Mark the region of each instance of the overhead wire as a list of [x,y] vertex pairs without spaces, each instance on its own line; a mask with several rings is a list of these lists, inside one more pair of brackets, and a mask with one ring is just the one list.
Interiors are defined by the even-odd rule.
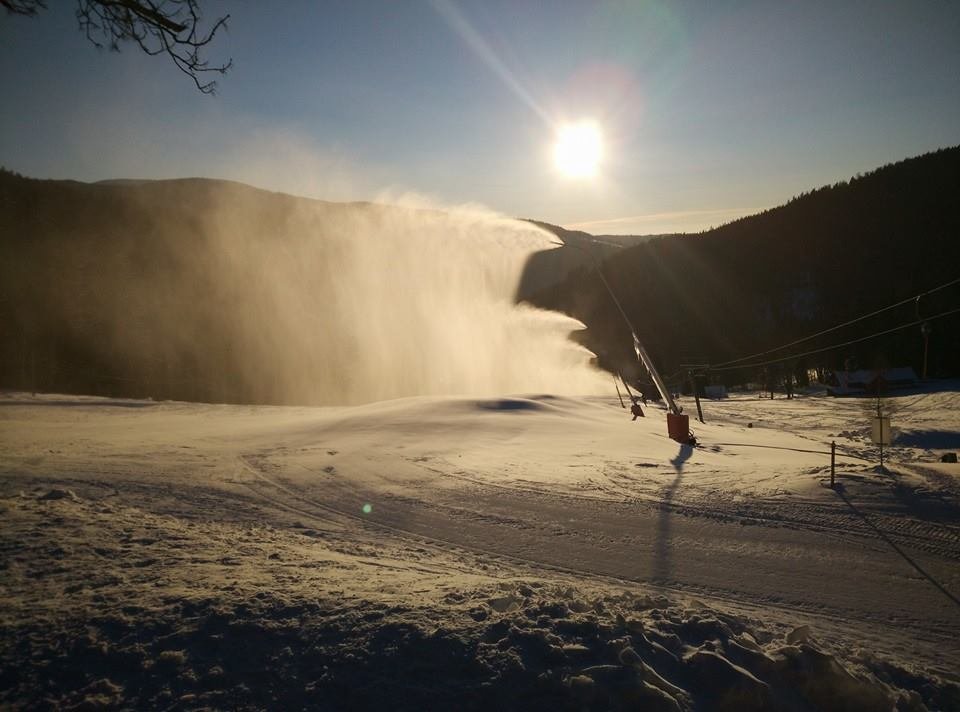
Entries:
[[821,353],[848,346],[899,331],[960,312],[960,307],[941,313],[862,337],[833,345],[784,357],[750,364],[709,366],[710,371],[724,371],[759,367],[798,359],[810,355]]
[[[848,346],[909,328],[960,312],[960,308],[949,310],[862,337],[833,345],[783,357],[754,363],[742,364],[742,362],[777,352],[813,339],[839,330],[912,302],[917,304],[920,299],[959,283],[960,277],[890,305],[777,347],[714,365],[707,364],[705,370],[714,371],[725,371],[764,366],[780,363]],[[635,342],[637,341],[635,328],[629,318],[606,278],[595,255],[591,250],[583,250],[590,254],[596,271],[632,334]],[[624,247],[592,238],[589,242],[619,247]],[[662,380],[668,382],[680,374],[682,370]],[[582,249],[578,245],[563,245]]]
[[[711,370],[719,370],[727,366],[774,353],[826,334],[830,333],[912,302],[916,302],[921,298],[942,290],[960,282],[960,277],[951,281],[891,305],[796,340],[777,347],[714,365]],[[916,323],[921,323],[935,317],[921,319]],[[748,366],[754,366],[765,365],[762,363],[748,364]]]
[[[656,385],[659,392],[670,411],[678,416],[681,410],[676,405],[666,384],[656,369],[651,359],[637,336],[636,330],[610,284],[603,273],[600,262],[592,251],[584,250],[590,254],[594,267],[610,297],[615,304],[632,335],[634,350],[638,360],[647,371],[650,377]],[[597,240],[591,239],[593,243],[604,244]],[[575,245],[569,245],[578,249],[583,249]]]

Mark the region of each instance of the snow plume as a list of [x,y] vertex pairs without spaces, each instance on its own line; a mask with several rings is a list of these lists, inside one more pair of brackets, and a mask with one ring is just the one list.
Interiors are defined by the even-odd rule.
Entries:
[[[201,399],[306,404],[353,404],[416,395],[487,395],[532,392],[583,394],[603,389],[607,383],[589,363],[592,354],[568,340],[569,333],[582,325],[564,316],[512,303],[525,261],[534,251],[550,246],[547,235],[531,225],[469,208],[437,211],[404,199],[400,204],[334,204],[256,193],[251,201],[238,200],[229,192],[229,202],[204,208],[199,240],[204,249],[195,275],[178,278],[189,295],[175,308],[157,316],[174,335],[166,361],[217,362],[217,367],[194,367],[208,394]],[[209,353],[210,329],[222,335]],[[205,285],[200,297],[190,283],[199,281]]]
[[272,349],[278,341],[289,345],[279,374],[285,399],[318,402],[353,403],[414,395],[507,393],[537,391],[577,393],[593,391],[598,377],[587,368],[589,354],[565,338],[577,323],[558,315],[513,305],[512,299],[526,257],[548,241],[536,228],[474,212],[438,212],[400,206],[391,208],[372,207],[348,213],[320,234],[304,234],[282,253],[246,255],[261,272],[262,298],[256,302],[258,328],[249,333],[255,349]]

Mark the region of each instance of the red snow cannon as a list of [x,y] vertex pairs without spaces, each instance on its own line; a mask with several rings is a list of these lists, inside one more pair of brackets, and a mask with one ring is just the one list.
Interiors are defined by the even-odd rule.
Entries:
[[680,443],[685,444],[690,442],[689,417],[685,414],[676,414],[668,412],[667,417],[668,434],[670,438]]

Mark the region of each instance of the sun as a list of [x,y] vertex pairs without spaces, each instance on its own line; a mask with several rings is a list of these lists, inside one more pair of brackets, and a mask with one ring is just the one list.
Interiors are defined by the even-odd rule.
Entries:
[[584,179],[595,176],[603,154],[602,138],[600,128],[595,122],[587,120],[560,126],[554,148],[554,160],[557,167],[562,174],[570,178]]

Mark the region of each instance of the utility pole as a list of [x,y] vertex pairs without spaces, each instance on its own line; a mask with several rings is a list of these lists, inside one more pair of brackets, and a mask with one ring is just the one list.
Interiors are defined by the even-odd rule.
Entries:
[[881,402],[879,393],[878,391],[877,402],[877,419],[879,427],[879,442],[880,464],[881,471],[883,470],[884,462],[883,443],[884,439],[883,426],[883,419],[881,409]]
[[831,445],[831,462],[830,487],[835,489],[835,466],[836,446],[836,442],[832,440]]
[[922,375],[922,380],[926,381],[927,379],[928,349],[929,337],[932,331],[932,328],[928,322],[924,322],[921,326],[921,333],[924,339],[924,351]]
[[698,415],[698,419],[701,423],[705,423],[703,413],[698,391],[696,379],[696,375],[700,375],[698,371],[704,367],[703,365],[685,364],[680,364],[681,368],[687,367],[687,374],[689,385],[695,400]]
[[694,395],[699,420],[702,424],[704,422],[702,409],[700,401],[696,382],[692,371],[688,371],[688,376],[693,395]]
[[614,377],[615,388],[616,388],[621,407],[625,409],[626,407],[622,398],[622,396],[620,392],[616,377]]

